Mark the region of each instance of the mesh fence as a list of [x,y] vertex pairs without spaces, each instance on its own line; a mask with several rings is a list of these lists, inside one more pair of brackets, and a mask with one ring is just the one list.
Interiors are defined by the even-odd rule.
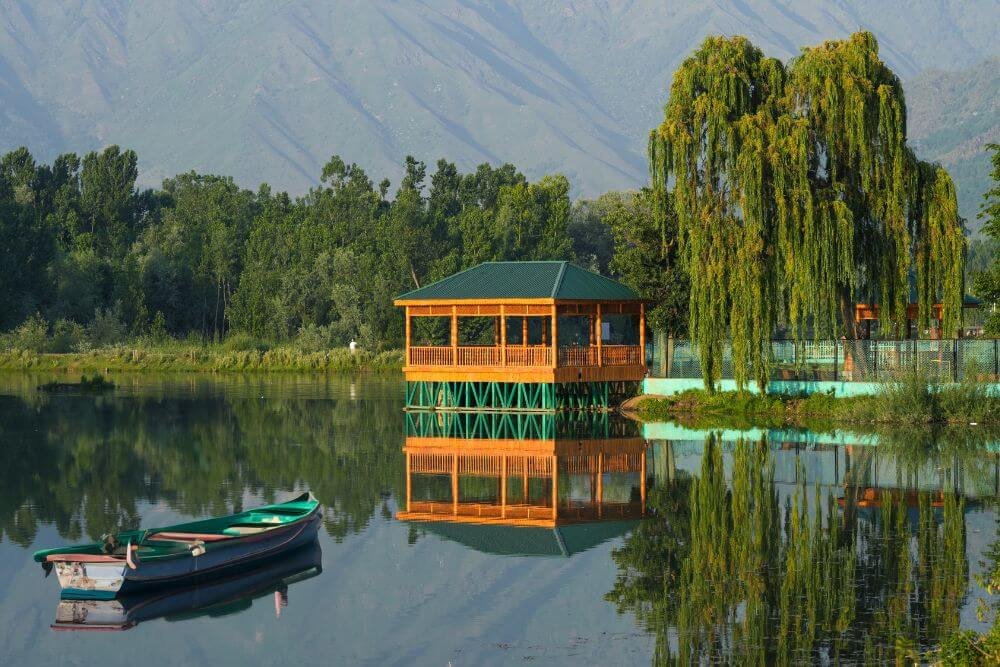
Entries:
[[[918,370],[939,381],[958,381],[970,376],[984,380],[1000,380],[1000,342],[996,339],[959,339],[955,340],[852,340],[791,341],[777,340],[770,343],[770,376],[772,380],[890,381],[907,372]],[[650,376],[670,378],[702,378],[702,370],[698,346],[689,341],[656,337],[649,365]],[[725,344],[720,365],[721,379],[734,379],[731,347]]]

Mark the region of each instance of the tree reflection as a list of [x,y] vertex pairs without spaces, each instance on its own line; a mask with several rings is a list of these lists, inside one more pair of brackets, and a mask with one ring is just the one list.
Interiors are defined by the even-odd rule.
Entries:
[[854,663],[915,660],[959,627],[959,613],[968,585],[964,499],[954,492],[845,492],[844,497],[799,483],[790,488],[775,483],[773,459],[766,441],[737,441],[727,476],[720,442],[707,438],[699,475],[655,488],[649,495],[648,517],[613,555],[620,574],[607,597],[622,612],[632,612],[656,637],[656,664],[718,662],[789,663],[826,661]]
[[325,528],[335,539],[363,529],[387,496],[403,486],[400,444],[402,412],[375,401],[339,401],[284,398],[266,400],[217,394],[187,398],[165,396],[20,398],[0,396],[0,440],[3,444],[3,467],[0,471],[0,534],[25,547],[32,543],[39,523],[52,523],[65,539],[95,538],[115,528],[137,527],[139,520],[138,502],[160,503],[187,515],[221,514],[240,510],[248,493],[272,502],[276,491],[309,488],[325,507]]

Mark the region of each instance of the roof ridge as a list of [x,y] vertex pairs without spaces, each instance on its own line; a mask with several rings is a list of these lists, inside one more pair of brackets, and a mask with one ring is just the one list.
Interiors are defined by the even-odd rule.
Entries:
[[479,264],[527,264],[531,263],[548,264],[562,264],[569,263],[565,260],[489,260]]
[[551,294],[551,298],[555,299],[560,290],[565,273],[568,262],[564,261],[558,263],[561,264],[559,272],[554,283],[553,289]]

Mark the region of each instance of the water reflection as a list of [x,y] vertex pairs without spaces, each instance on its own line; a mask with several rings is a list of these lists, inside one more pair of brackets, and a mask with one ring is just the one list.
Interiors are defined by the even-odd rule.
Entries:
[[[399,381],[350,381],[282,376],[235,378],[114,378],[118,389],[105,396],[43,396],[34,388],[46,378],[3,377],[0,384],[0,620],[12,630],[0,638],[0,664],[56,663],[67,658],[115,663],[191,645],[191,659],[212,662],[376,662],[499,663],[533,658],[547,663],[738,662],[879,662],[923,658],[952,628],[983,630],[974,613],[984,594],[975,580],[996,533],[995,497],[1000,484],[993,435],[975,429],[881,433],[877,440],[813,432],[773,433],[766,440],[732,432],[711,439],[688,432],[662,440],[610,416],[454,415],[403,413]],[[197,607],[199,623],[159,624],[117,637],[114,649],[102,640],[50,632],[55,589],[30,562],[30,549],[99,536],[113,528],[168,524],[277,500],[309,488],[327,508],[321,539],[327,574],[288,589],[292,602],[276,624],[271,607],[281,583],[256,588],[253,609],[236,617],[222,615],[246,606],[245,595]],[[144,621],[153,604],[117,611],[121,624]],[[187,617],[179,608],[160,618]]]
[[60,600],[52,628],[58,630],[128,630],[140,623],[162,617],[169,621],[191,620],[203,617],[218,617],[241,612],[250,608],[255,600],[266,598],[273,600],[275,617],[279,618],[290,600],[290,586],[317,576],[322,572],[322,554],[318,541],[256,569],[194,586],[178,588],[167,588],[160,591],[108,600]]
[[[636,617],[656,638],[655,662],[731,662],[738,659],[761,663],[834,661],[848,663],[916,660],[958,627],[969,584],[966,514],[982,489],[964,476],[961,461],[914,464],[870,448],[820,448],[802,452],[769,446],[766,438],[725,443],[710,435],[699,447],[697,467],[691,466],[693,442],[657,442],[651,453],[659,457],[666,482],[650,489],[645,520],[612,555],[620,573],[607,599]],[[992,473],[997,469],[995,457],[986,455]],[[974,467],[981,465],[984,454],[979,452]]]
[[290,492],[310,489],[323,505],[325,530],[336,539],[363,530],[376,510],[389,514],[385,499],[402,486],[398,445],[403,420],[396,401],[331,399],[318,400],[311,394],[300,396],[294,383],[283,393],[281,380],[263,387],[241,383],[231,392],[213,385],[178,391],[178,386],[148,387],[129,393],[129,386],[108,396],[43,396],[31,389],[0,396],[0,441],[3,445],[3,465],[0,469],[0,535],[25,548],[33,542],[39,524],[54,524],[66,542],[139,526],[139,503],[157,504],[188,516],[222,515],[240,511],[250,497],[271,503]]
[[407,413],[405,448],[406,499],[396,518],[412,523],[418,532],[429,532],[487,553],[511,555],[573,555],[629,531],[644,513],[647,487],[646,442],[640,435],[636,424],[601,413],[571,415],[498,413]]

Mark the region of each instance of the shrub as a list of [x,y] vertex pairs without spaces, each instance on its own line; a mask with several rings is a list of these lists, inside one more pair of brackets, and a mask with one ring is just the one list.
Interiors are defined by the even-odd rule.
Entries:
[[252,351],[262,353],[267,352],[271,347],[263,341],[243,332],[230,333],[222,345],[223,350],[227,352],[248,352]]
[[942,386],[938,389],[936,397],[942,416],[950,421],[973,422],[977,423],[995,421],[1000,415],[997,411],[998,399],[990,395],[987,384],[977,380],[975,375],[967,372],[961,382]]
[[120,313],[120,308],[116,306],[112,309],[96,309],[94,318],[87,328],[87,334],[90,344],[94,347],[109,347],[119,344],[124,341],[126,329]]
[[26,320],[13,331],[9,338],[9,347],[16,349],[38,352],[44,352],[48,350],[49,343],[48,334],[48,323],[39,313],[35,313]]
[[333,348],[330,326],[320,326],[313,324],[302,325],[299,330],[295,340],[295,345],[304,352],[317,352],[327,350]]
[[65,353],[79,351],[85,342],[87,334],[85,328],[80,324],[68,319],[60,319],[55,323],[51,340],[46,351],[58,353]]
[[892,421],[903,420],[918,423],[928,423],[938,421],[942,418],[936,394],[941,385],[922,368],[901,370],[893,380],[885,383],[873,402],[875,421]]
[[167,329],[164,314],[158,310],[149,328],[149,339],[155,343],[164,343],[170,340],[170,335]]

